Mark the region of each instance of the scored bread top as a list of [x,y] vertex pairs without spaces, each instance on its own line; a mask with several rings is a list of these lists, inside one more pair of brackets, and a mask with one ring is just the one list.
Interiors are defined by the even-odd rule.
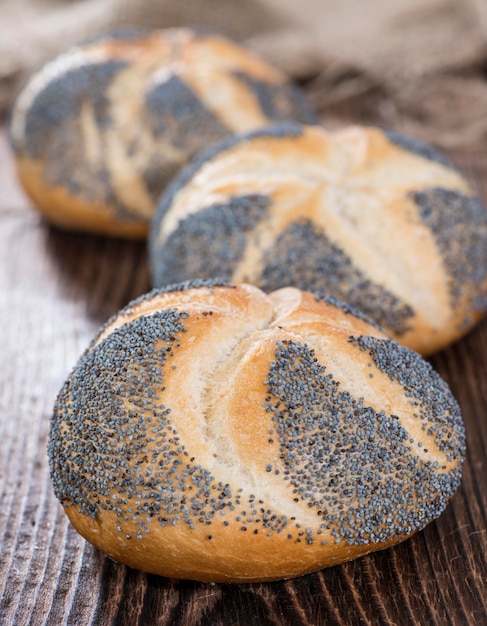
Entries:
[[310,122],[316,119],[302,94],[288,83],[284,75],[254,55],[247,49],[219,34],[191,28],[175,28],[155,31],[131,30],[107,34],[66,51],[34,74],[19,95],[13,108],[10,131],[21,181],[34,202],[48,219],[67,228],[138,237],[145,235],[159,195],[174,175],[196,153],[229,135],[258,128],[274,120],[292,120]]
[[339,302],[289,288],[267,295],[253,286],[201,281],[154,292],[131,304],[102,329],[67,381],[56,402],[49,443],[50,468],[55,491],[74,526],[87,539],[115,559],[132,566],[167,576],[212,581],[244,581],[288,578],[347,560],[405,539],[438,516],[459,484],[465,444],[460,410],[444,382],[419,355],[399,345]]
[[269,292],[285,286],[329,293],[361,310],[403,344],[426,355],[440,349],[466,333],[487,311],[487,212],[459,172],[438,152],[414,141],[380,129],[356,127],[331,132],[319,127],[306,127],[295,124],[280,124],[232,139],[199,156],[173,183],[162,199],[153,224],[151,239],[151,262],[154,286],[198,277],[225,276],[234,282],[249,282]]

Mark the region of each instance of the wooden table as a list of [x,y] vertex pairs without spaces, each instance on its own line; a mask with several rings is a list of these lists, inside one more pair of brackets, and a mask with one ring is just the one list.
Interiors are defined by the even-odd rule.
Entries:
[[[0,624],[19,626],[24,624],[77,625],[98,624],[263,626],[280,624],[316,626],[325,625],[487,625],[487,319],[466,338],[432,359],[462,406],[468,434],[468,452],[463,483],[442,517],[405,543],[358,560],[291,581],[267,584],[215,585],[170,580],[126,568],[104,557],[73,530],[51,490],[46,453],[49,422],[54,399],[64,380],[100,324],[130,300],[150,287],[144,244],[63,233],[44,224],[17,187],[5,136],[0,134],[0,580]],[[451,155],[487,202],[487,152]]]

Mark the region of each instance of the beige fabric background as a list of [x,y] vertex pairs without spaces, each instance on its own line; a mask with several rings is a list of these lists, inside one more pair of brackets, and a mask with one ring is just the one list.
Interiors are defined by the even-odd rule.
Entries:
[[362,115],[371,122],[395,127],[447,148],[480,146],[487,138],[487,0],[0,0],[0,111],[6,111],[22,81],[33,69],[71,44],[115,26],[136,25],[158,27],[192,24],[205,24],[221,30],[247,43],[304,85],[326,124],[332,126],[353,121],[353,112],[360,106]]

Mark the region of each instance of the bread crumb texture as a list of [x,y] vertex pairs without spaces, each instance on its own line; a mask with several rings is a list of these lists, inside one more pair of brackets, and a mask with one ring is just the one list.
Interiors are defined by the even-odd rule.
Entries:
[[293,577],[354,558],[402,541],[439,516],[460,483],[466,438],[459,408],[443,379],[418,354],[396,343],[340,302],[287,287],[269,295],[252,286],[227,286],[223,281],[200,281],[154,292],[134,302],[108,322],[80,360],[58,396],[51,425],[49,455],[53,488],[75,528],[98,548],[127,565],[170,577],[229,582],[268,580]]

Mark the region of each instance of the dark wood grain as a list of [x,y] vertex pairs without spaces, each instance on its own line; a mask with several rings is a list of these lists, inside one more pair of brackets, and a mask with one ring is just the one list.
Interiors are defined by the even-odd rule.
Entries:
[[[268,584],[214,585],[170,580],[139,572],[114,563],[85,542],[70,526],[51,489],[46,454],[49,421],[54,400],[63,381],[101,323],[130,300],[150,288],[144,244],[65,233],[49,227],[38,217],[17,187],[4,135],[0,136],[0,491],[0,624],[134,625],[231,626],[301,625],[305,626],[404,625],[465,626],[487,624],[487,321],[479,325],[469,336],[433,358],[432,362],[451,387],[463,410],[468,436],[468,453],[462,486],[441,518],[410,540],[394,548],[292,581]],[[487,202],[487,152],[451,155]]]

